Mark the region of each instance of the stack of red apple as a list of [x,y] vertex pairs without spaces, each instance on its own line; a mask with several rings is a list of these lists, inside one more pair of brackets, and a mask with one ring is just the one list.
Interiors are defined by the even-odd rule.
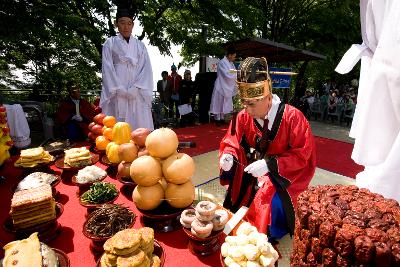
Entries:
[[2,104],[0,107],[0,167],[10,156],[9,149],[13,146],[13,142],[10,136],[10,131],[7,125],[7,120],[6,109]]
[[94,143],[97,137],[102,135],[103,133],[103,129],[104,125],[103,124],[103,119],[107,116],[101,112],[94,117],[93,122],[90,123],[88,127],[89,131],[88,135],[89,139]]
[[150,134],[150,130],[146,128],[138,128],[131,132],[131,142],[118,146],[118,154],[121,161],[118,167],[118,175],[122,178],[130,178],[130,167],[132,162],[137,158],[149,154],[145,146],[146,138]]

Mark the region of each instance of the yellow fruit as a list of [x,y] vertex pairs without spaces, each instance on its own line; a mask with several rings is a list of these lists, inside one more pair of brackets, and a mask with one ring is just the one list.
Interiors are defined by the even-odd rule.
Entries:
[[129,124],[125,122],[118,122],[114,125],[112,133],[112,140],[117,144],[129,143],[131,139],[131,129]]

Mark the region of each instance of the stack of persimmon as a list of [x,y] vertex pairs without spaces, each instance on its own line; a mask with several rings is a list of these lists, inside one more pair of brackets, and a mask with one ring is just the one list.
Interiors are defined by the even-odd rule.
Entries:
[[117,123],[116,118],[112,116],[104,116],[104,117],[101,122],[101,125],[103,125],[101,129],[101,135],[97,136],[95,140],[96,144],[96,148],[100,151],[105,151],[107,146],[113,139],[113,133],[112,135],[114,125]]

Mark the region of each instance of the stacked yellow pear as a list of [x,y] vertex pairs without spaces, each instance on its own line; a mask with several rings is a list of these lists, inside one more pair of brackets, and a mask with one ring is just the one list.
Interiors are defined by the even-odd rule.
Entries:
[[188,206],[193,202],[195,195],[195,190],[191,178],[195,171],[195,164],[192,158],[186,154],[182,153],[177,153],[178,143],[178,138],[174,131],[168,128],[160,128],[150,133],[147,137],[145,143],[149,155],[141,156],[132,162],[130,170],[130,175],[133,181],[138,185],[133,192],[132,198],[138,208],[144,210],[151,210],[156,208],[161,204],[164,199],[173,207],[178,208],[184,208]]

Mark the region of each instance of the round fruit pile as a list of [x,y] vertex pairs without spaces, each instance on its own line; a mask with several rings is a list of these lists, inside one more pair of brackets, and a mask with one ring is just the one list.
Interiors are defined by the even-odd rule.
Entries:
[[5,107],[1,105],[0,108],[0,166],[3,164],[6,159],[10,158],[10,156],[9,149],[13,146],[13,142],[10,136],[10,131],[7,125],[7,120],[6,109]]
[[186,154],[177,152],[179,142],[175,132],[167,128],[160,128],[150,133],[145,140],[145,148],[149,154],[139,157],[133,161],[130,167],[130,175],[133,181],[138,185],[133,192],[132,198],[138,208],[144,210],[151,210],[156,208],[161,204],[164,199],[168,202],[170,206],[177,208],[184,208],[188,206],[193,202],[195,194],[194,186],[190,180],[195,171],[195,164],[192,158]]

